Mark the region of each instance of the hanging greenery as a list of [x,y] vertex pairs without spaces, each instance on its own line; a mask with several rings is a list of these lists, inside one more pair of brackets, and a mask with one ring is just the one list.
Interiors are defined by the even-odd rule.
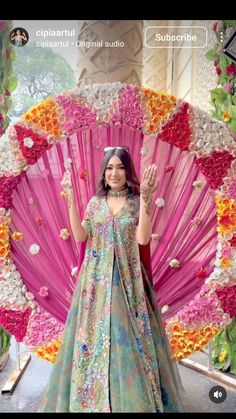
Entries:
[[[222,20],[214,23],[213,26],[213,30],[216,36],[216,43],[215,47],[206,53],[206,58],[214,62],[215,71],[218,77],[218,87],[210,91],[211,95],[211,104],[213,108],[211,113],[214,118],[224,121],[224,122],[235,135],[236,133],[236,64],[229,58],[223,54],[223,47],[230,38],[236,29],[236,20]],[[229,371],[236,376],[236,318],[233,318],[232,322],[213,339],[212,361],[216,369],[224,371]]]
[[207,59],[213,61],[216,74],[218,78],[217,82],[218,86],[210,91],[212,108],[211,115],[215,118],[224,122],[235,135],[236,133],[236,64],[229,58],[224,55],[223,48],[227,41],[236,30],[236,20],[222,20],[214,23],[213,27],[216,37],[216,43],[214,48],[209,50],[205,55]]
[[227,371],[229,370],[232,374],[236,375],[236,318],[234,318],[231,323],[231,324],[227,326],[225,330],[222,331],[215,337],[214,342],[212,354],[212,360],[215,367],[220,370]]
[[16,89],[17,85],[17,80],[12,71],[12,63],[15,58],[15,52],[13,47],[10,41],[10,32],[12,28],[12,24],[11,21],[4,20],[0,20],[0,137],[4,134],[9,124],[10,120],[8,115],[12,105],[11,93]]
[[[15,77],[12,72],[12,63],[15,58],[15,53],[12,45],[10,41],[10,32],[12,28],[12,22],[5,20],[0,20],[0,141],[2,136],[6,130],[9,124],[10,120],[8,116],[10,110],[12,105],[11,94],[15,89],[17,85],[17,81]],[[4,328],[0,327],[0,357],[9,350],[10,345],[11,335],[6,332]]]

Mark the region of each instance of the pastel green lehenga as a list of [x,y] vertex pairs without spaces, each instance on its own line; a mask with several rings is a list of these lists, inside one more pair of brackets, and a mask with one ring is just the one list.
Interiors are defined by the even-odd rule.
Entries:
[[183,412],[180,394],[183,389],[176,364],[171,358],[168,342],[156,303],[156,298],[145,269],[141,262],[138,245],[135,239],[135,231],[138,220],[139,197],[130,198],[116,215],[111,214],[105,198],[93,197],[88,204],[84,218],[89,232],[84,259],[80,272],[65,326],[62,343],[47,386],[40,412]]

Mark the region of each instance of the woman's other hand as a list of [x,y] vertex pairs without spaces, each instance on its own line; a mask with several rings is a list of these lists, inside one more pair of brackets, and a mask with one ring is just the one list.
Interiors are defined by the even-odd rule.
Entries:
[[154,163],[153,165],[151,165],[144,170],[143,176],[141,181],[140,190],[142,196],[145,201],[155,192],[157,185],[157,167]]
[[60,182],[62,187],[63,191],[68,198],[73,194],[73,188],[71,178],[71,172],[68,170],[66,170],[63,177],[62,181]]

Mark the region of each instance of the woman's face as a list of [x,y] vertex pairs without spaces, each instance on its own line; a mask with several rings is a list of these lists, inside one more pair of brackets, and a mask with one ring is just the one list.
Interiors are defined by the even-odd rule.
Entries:
[[108,162],[105,171],[105,180],[106,182],[110,187],[113,191],[119,191],[123,189],[126,183],[126,175],[125,168],[122,162],[119,157],[116,156],[112,156],[110,160]]

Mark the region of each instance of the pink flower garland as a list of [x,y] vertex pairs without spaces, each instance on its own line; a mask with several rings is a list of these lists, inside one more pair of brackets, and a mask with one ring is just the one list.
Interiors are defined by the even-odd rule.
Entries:
[[39,306],[36,311],[36,312],[31,315],[28,326],[27,334],[24,339],[23,343],[27,346],[33,349],[39,346],[43,346],[54,340],[59,338],[62,333],[65,325],[59,322],[48,313],[41,307]]
[[211,289],[211,292],[205,283],[201,288],[201,290],[190,303],[181,310],[178,313],[179,320],[187,325],[188,328],[193,328],[197,326],[202,325],[201,326],[210,324],[215,325],[220,325],[223,327],[228,319],[228,316],[224,315],[223,309],[221,306],[216,294]]
[[234,199],[236,199],[236,174],[234,174],[234,175],[231,179],[227,178],[228,181],[226,182],[225,180],[224,188],[228,197]]
[[[236,287],[225,287],[215,290],[211,290],[205,285],[194,299],[178,313],[180,320],[188,325],[195,325],[199,323],[220,325],[224,327],[230,316],[236,316],[235,302],[236,298]],[[25,342],[28,346],[35,347],[50,342],[60,335],[64,326],[40,308],[31,317],[28,323],[31,308],[23,312],[1,309],[0,316],[0,323],[20,341],[25,337]],[[111,107],[106,110],[103,122],[109,122],[116,123],[139,129],[144,127],[145,113],[145,108],[139,88],[125,83],[119,94],[119,99],[112,102]],[[60,119],[59,123],[68,136],[83,126],[91,126],[99,120],[100,109],[94,109],[85,98],[78,97],[74,94],[64,94],[56,97]],[[53,145],[48,143],[47,138],[43,133],[39,132],[37,126],[27,127],[22,123],[14,124],[14,129],[10,140],[16,160],[22,163],[22,171],[24,163],[33,164]],[[159,135],[159,139],[174,145],[184,151],[189,151],[190,138],[193,133],[190,111],[190,104],[182,103],[177,111],[172,113],[167,123],[163,126]],[[221,186],[234,157],[227,151],[214,151],[208,156],[205,150],[205,156],[197,159],[196,162],[212,189],[216,189]],[[0,180],[0,207],[10,208],[12,204],[11,197],[12,192],[21,178],[12,176],[6,177],[2,176]],[[236,187],[230,179],[228,191],[232,198],[236,197]],[[203,278],[207,275],[203,269],[196,273],[199,278]],[[236,233],[230,241],[231,246],[236,246]],[[36,216],[35,222],[40,226],[40,220]],[[229,253],[223,252],[223,257],[230,257]],[[171,166],[167,166],[166,172],[173,170]],[[43,290],[43,297],[47,297],[47,290]],[[86,174],[82,173],[80,177],[86,179]],[[200,129],[205,122],[201,120]],[[228,221],[221,218],[222,223]],[[228,71],[235,71],[231,67]],[[203,145],[203,155],[205,149]]]
[[141,99],[140,90],[138,87],[126,84],[125,84],[123,89],[119,95],[118,111],[114,112],[110,120],[115,123],[119,123],[136,129],[143,128],[144,124],[144,115],[143,110],[141,107]]
[[61,117],[65,119],[62,123],[62,126],[64,134],[70,135],[77,131],[79,128],[92,125],[96,123],[96,113],[89,108],[78,103],[73,98],[61,95],[56,97],[55,99],[59,105],[62,109],[62,113]]

